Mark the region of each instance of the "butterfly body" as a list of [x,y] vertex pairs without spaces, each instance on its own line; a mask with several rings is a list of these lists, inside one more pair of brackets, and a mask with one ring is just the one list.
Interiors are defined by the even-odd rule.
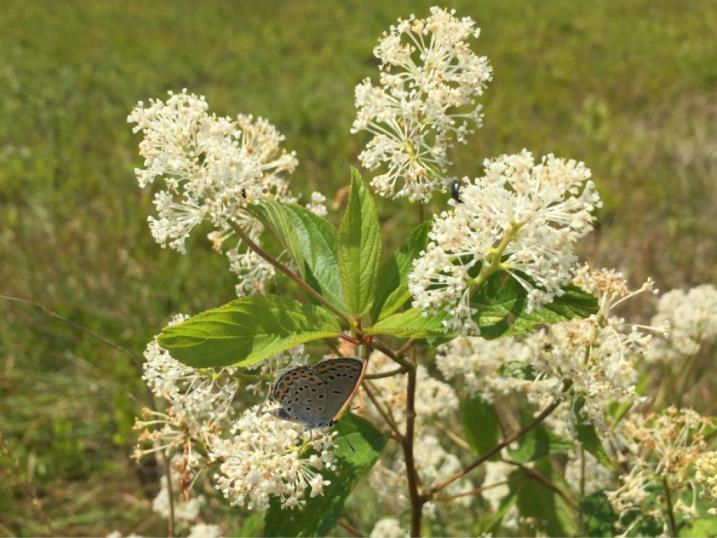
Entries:
[[274,414],[278,418],[302,424],[309,428],[322,428],[332,426],[343,414],[362,380],[366,362],[356,358],[325,359],[314,366],[302,366],[286,371],[276,380],[271,397],[282,405]]

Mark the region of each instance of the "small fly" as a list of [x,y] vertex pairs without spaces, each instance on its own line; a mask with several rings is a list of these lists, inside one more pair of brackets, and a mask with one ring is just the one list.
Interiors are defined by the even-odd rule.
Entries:
[[460,184],[458,180],[452,180],[450,184],[450,190],[451,196],[456,202],[460,203],[464,200],[460,197]]

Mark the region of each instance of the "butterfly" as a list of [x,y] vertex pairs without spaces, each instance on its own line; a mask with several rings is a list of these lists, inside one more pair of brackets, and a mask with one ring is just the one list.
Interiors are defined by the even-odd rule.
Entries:
[[309,428],[331,427],[340,419],[347,409],[363,378],[367,362],[356,358],[344,357],[324,360],[313,366],[300,366],[284,372],[276,381],[272,391],[272,399],[280,403],[281,407],[273,413],[278,418],[302,424]]

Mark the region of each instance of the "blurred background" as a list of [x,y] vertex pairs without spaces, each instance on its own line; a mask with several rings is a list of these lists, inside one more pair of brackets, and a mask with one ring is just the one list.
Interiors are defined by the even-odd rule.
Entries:
[[[158,487],[157,468],[135,465],[129,458],[134,443],[133,418],[147,401],[138,368],[143,347],[175,312],[194,313],[232,299],[235,280],[200,232],[189,245],[187,257],[157,247],[146,228],[152,194],[138,189],[132,169],[139,164],[137,142],[125,117],[137,101],[185,88],[204,95],[218,114],[252,113],[265,116],[286,135],[286,148],[296,150],[301,165],[292,180],[296,194],[320,190],[332,201],[366,139],[348,133],[354,116],[353,88],[363,77],[377,75],[372,49],[378,36],[399,16],[424,15],[433,2],[340,1],[145,2],[4,0],[0,12],[0,293],[33,301],[125,348],[114,348],[31,305],[0,299],[0,535],[103,535],[112,531],[162,534],[166,524],[149,507]],[[713,0],[542,1],[469,0],[444,3],[477,20],[483,30],[476,49],[490,59],[496,74],[485,96],[485,126],[453,153],[455,175],[479,175],[483,158],[527,148],[539,155],[549,152],[587,162],[605,202],[596,232],[582,246],[585,259],[623,270],[635,286],[650,274],[664,290],[717,281],[717,2]],[[382,219],[390,238],[398,244],[407,232],[398,204],[381,202]],[[709,398],[699,405],[715,408]]]

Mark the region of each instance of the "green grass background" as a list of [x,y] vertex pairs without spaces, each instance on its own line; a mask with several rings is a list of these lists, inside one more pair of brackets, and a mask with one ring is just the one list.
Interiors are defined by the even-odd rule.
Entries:
[[[193,313],[231,299],[234,285],[224,262],[198,233],[186,256],[163,250],[152,242],[146,223],[152,195],[137,188],[132,169],[139,164],[137,141],[125,119],[135,102],[185,87],[204,96],[219,114],[247,112],[265,116],[287,135],[286,147],[297,150],[301,165],[292,180],[297,193],[319,189],[331,197],[345,181],[366,138],[351,134],[353,85],[377,71],[371,51],[380,33],[399,16],[426,14],[430,2],[337,1],[145,2],[7,0],[0,5],[0,292],[36,301],[138,353],[174,312]],[[544,1],[482,0],[446,3],[477,20],[483,30],[476,49],[489,57],[496,74],[485,97],[485,126],[453,153],[455,175],[479,175],[482,158],[527,147],[538,155],[549,152],[586,161],[606,202],[598,229],[583,246],[583,255],[594,262],[623,269],[634,284],[651,274],[663,289],[714,281],[717,261],[717,3],[713,0]],[[49,317],[33,306],[0,301],[0,534],[101,534],[113,531],[162,534],[163,522],[149,512],[149,500],[157,489],[156,469],[130,463],[133,418],[145,401],[136,363],[124,353]],[[382,202],[379,209],[390,240],[398,244],[416,218],[402,204]]]

